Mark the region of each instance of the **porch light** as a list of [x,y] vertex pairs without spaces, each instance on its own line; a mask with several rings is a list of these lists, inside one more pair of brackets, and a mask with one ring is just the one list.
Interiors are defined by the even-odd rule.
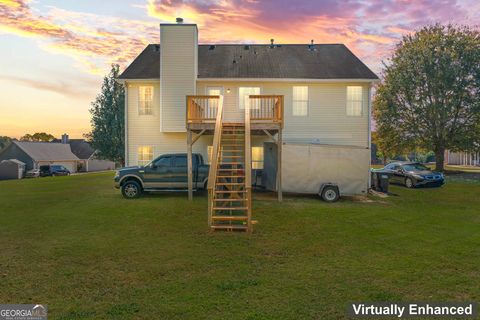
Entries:
[[230,87],[229,89],[228,87],[226,92],[229,94],[231,90],[230,91]]

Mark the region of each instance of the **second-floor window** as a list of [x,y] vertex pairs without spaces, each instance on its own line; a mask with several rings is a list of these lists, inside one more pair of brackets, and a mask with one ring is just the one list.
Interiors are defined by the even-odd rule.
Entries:
[[293,116],[307,116],[308,114],[308,87],[306,86],[294,86],[293,89],[292,111]]
[[347,86],[347,99],[346,112],[347,116],[362,116],[363,108],[363,91],[361,86]]
[[149,163],[149,162],[153,160],[153,146],[139,146],[137,152],[138,164],[139,166],[143,166]]
[[153,113],[153,86],[140,86],[139,89],[139,98],[138,111],[139,115],[152,115]]

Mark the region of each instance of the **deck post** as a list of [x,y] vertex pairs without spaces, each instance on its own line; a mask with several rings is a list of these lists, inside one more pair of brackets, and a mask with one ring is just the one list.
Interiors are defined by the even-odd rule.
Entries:
[[282,186],[282,180],[281,182],[282,174],[282,130],[281,127],[278,131],[277,146],[277,180],[277,191],[278,201],[281,202],[283,201]]
[[192,161],[192,143],[193,145],[192,138],[192,131],[189,129],[187,129],[187,166],[188,174],[187,172],[188,178],[188,200],[191,201],[193,200],[193,185],[192,166],[193,168]]

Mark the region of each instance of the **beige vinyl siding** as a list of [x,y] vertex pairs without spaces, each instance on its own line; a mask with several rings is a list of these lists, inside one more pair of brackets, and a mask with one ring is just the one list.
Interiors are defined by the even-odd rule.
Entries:
[[160,71],[162,95],[161,98],[161,125],[160,129],[164,132],[185,132],[185,107],[186,95],[190,95],[195,94],[196,90],[195,82],[197,74],[197,30],[195,25],[161,25],[160,31],[161,51],[161,61]]
[[[228,121],[233,121],[243,119],[244,111],[238,108],[238,87],[261,87],[261,94],[277,94],[285,96],[285,108],[284,112],[285,122],[283,137],[284,142],[299,143],[306,143],[317,142],[323,144],[332,144],[368,147],[369,126],[368,115],[368,104],[369,84],[361,83],[310,83],[294,82],[290,83],[276,82],[220,82],[198,81],[197,88],[198,93],[204,94],[207,86],[224,86],[224,118]],[[363,87],[363,111],[361,116],[355,117],[347,116],[346,107],[347,85],[357,85]],[[295,117],[292,110],[293,86],[308,86],[308,117]],[[230,88],[230,93],[226,90]]]
[[[174,133],[160,132],[160,117],[159,106],[160,82],[154,82],[128,81],[128,115],[127,119],[128,131],[128,150],[127,165],[137,165],[138,161],[138,147],[145,146],[153,146],[154,158],[160,155],[168,153],[183,153],[187,152],[187,144],[186,133]],[[154,89],[153,115],[138,115],[138,89],[139,85],[152,85]],[[212,144],[212,136],[206,136],[200,138],[194,145],[194,151],[202,154],[206,160],[207,154],[207,145]],[[185,126],[184,120],[183,118],[183,126]]]

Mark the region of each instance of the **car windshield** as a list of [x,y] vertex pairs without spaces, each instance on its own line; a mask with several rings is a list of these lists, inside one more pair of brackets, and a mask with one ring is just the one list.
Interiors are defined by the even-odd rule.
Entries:
[[54,170],[62,170],[63,168],[63,167],[58,165],[54,165],[50,167]]
[[425,166],[421,164],[407,164],[402,167],[407,171],[427,171],[430,169]]

